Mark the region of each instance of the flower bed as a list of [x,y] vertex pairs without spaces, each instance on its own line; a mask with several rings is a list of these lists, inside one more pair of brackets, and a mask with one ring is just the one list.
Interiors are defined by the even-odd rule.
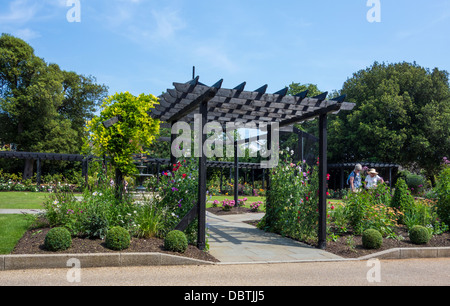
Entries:
[[[328,203],[327,226],[327,241],[331,243],[341,241],[341,237],[347,237],[348,243],[352,244],[351,240],[360,236],[366,229],[374,229],[380,232],[384,238],[388,240],[387,246],[393,241],[402,241],[404,237],[404,231],[408,232],[412,227],[419,225],[427,228],[431,235],[438,236],[448,231],[449,227],[443,221],[448,214],[450,205],[447,196],[449,187],[441,187],[450,185],[450,171],[445,167],[439,177],[437,193],[442,195],[437,201],[421,199],[414,199],[405,182],[399,179],[394,192],[384,184],[380,184],[374,189],[351,193],[346,196],[341,204]],[[267,195],[267,201],[266,214],[258,225],[259,228],[314,245],[317,244],[318,224],[318,172],[316,167],[311,168],[304,163],[293,164],[289,161],[290,155],[285,155],[276,168],[270,170],[271,187]]]

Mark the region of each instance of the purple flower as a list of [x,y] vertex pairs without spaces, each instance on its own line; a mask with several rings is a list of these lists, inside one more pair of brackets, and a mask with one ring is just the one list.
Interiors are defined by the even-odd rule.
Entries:
[[172,191],[174,192],[179,190],[175,187],[172,187]]

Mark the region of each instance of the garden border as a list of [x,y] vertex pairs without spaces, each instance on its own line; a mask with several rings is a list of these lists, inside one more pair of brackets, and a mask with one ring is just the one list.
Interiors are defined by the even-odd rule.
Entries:
[[77,254],[31,254],[9,255],[0,255],[0,271],[12,270],[70,268],[73,266],[67,266],[67,261],[72,258],[80,259],[81,268],[112,267],[147,266],[200,265],[210,265],[215,263],[206,261],[168,254],[158,253],[101,253],[89,254],[85,253]]
[[71,266],[67,266],[67,261],[72,258],[80,259],[81,268],[114,267],[151,266],[201,265],[245,264],[262,264],[305,262],[342,261],[360,261],[372,259],[402,259],[425,258],[450,258],[450,247],[418,247],[416,248],[395,248],[356,258],[308,260],[267,262],[247,262],[243,263],[235,262],[231,263],[223,262],[211,262],[173,255],[160,253],[115,253],[79,254],[62,254],[0,255],[0,271],[13,270],[71,268]]

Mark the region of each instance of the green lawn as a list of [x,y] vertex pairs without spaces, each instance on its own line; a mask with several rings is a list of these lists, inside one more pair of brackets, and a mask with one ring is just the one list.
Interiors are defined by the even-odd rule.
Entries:
[[0,215],[0,254],[10,254],[13,249],[17,243],[26,231],[33,221],[33,216],[29,215],[28,216],[15,214],[9,215]]
[[45,201],[49,194],[40,192],[0,192],[0,209],[42,209],[42,203]]

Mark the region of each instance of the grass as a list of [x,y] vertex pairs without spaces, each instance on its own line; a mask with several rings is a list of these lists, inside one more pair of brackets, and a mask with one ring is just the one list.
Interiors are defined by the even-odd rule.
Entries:
[[10,254],[14,248],[17,243],[24,234],[28,228],[34,220],[34,216],[29,215],[15,214],[9,215],[0,215],[0,254]]
[[42,204],[46,199],[49,193],[36,192],[0,192],[0,209],[43,209]]

